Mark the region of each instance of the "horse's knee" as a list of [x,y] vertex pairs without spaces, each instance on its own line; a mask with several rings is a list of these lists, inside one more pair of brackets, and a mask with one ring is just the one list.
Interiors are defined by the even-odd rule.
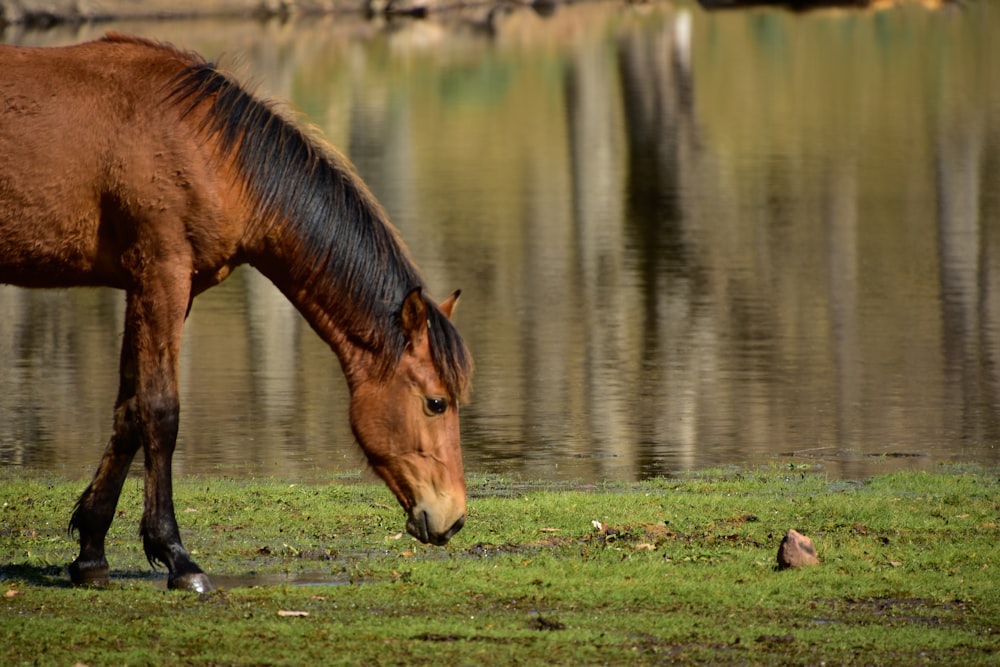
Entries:
[[176,397],[165,397],[160,399],[149,401],[145,407],[145,420],[152,442],[169,452],[173,451],[179,426],[179,403]]

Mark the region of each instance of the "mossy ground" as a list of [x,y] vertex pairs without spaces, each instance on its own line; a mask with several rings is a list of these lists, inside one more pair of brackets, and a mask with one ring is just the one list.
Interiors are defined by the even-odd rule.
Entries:
[[[64,567],[75,555],[75,542],[65,534],[68,516],[82,483],[0,475],[0,664],[100,665],[507,664],[698,664],[995,664],[1000,658],[1000,593],[997,588],[1000,482],[995,469],[957,469],[881,476],[862,482],[836,481],[814,473],[768,469],[753,471],[718,471],[628,485],[554,488],[495,478],[470,479],[468,523],[446,548],[426,547],[400,533],[403,516],[389,493],[380,486],[338,482],[295,484],[275,480],[181,479],[174,488],[185,543],[224,589],[204,596],[163,590],[163,575],[150,572],[136,535],[141,509],[141,482],[129,480],[107,546],[116,583],[103,589],[71,588]],[[813,537],[823,564],[818,567],[780,572],[774,567],[778,544],[789,527]]]

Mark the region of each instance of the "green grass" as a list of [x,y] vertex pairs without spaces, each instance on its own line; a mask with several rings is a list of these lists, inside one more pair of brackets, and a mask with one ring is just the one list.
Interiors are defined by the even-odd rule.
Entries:
[[[389,493],[380,486],[340,483],[299,485],[273,480],[181,479],[174,486],[184,540],[204,568],[228,589],[204,596],[163,590],[163,574],[150,571],[136,534],[142,506],[140,482],[129,480],[107,546],[116,583],[104,589],[70,588],[64,567],[75,555],[75,542],[65,534],[69,513],[82,484],[53,479],[18,479],[12,471],[0,472],[0,641],[0,665],[166,665],[439,664],[454,665],[579,664],[996,664],[1000,657],[999,547],[1000,489],[997,469],[946,469],[937,472],[885,475],[861,483],[830,480],[821,475],[784,470],[716,471],[631,485],[610,485],[587,489],[555,488],[492,477],[470,479],[468,523],[445,548],[422,546],[401,532],[404,517]],[[822,562],[818,568],[777,571],[776,548],[788,527],[813,537]]]

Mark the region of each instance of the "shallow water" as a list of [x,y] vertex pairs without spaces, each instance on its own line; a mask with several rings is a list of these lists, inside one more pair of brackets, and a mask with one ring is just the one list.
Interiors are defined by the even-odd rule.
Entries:
[[[877,12],[704,11],[691,3],[581,4],[542,17],[527,9],[498,15],[490,35],[474,13],[386,25],[348,17],[279,23],[216,21],[116,24],[0,34],[3,41],[50,45],[89,39],[109,28],[137,32],[214,56],[223,54],[264,93],[289,99],[349,155],[391,215],[437,295],[463,288],[457,321],[477,356],[474,402],[462,409],[466,469],[550,480],[628,480],[717,465],[806,464],[848,477],[954,461],[996,464],[1000,434],[1000,91],[993,67],[1000,59],[1000,15],[988,2],[972,0],[945,12],[913,7]],[[182,375],[182,425],[175,467],[183,473],[320,477],[364,468],[346,421],[347,392],[334,356],[265,278],[247,268],[197,300],[187,326]],[[110,430],[123,306],[122,294],[100,290],[36,292],[0,286],[0,464],[85,476],[93,469]]]

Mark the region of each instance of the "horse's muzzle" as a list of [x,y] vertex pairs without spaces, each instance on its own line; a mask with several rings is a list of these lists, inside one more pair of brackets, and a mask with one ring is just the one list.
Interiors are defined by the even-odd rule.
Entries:
[[407,520],[406,527],[407,532],[425,544],[432,544],[436,546],[443,546],[450,540],[452,536],[461,530],[465,522],[465,515],[462,516],[444,532],[435,532],[429,526],[429,518],[426,511],[419,511]]

